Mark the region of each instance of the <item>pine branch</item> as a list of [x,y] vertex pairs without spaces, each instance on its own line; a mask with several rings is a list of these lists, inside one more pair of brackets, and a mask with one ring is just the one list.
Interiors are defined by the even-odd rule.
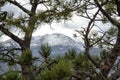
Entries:
[[33,15],[34,13],[35,15],[36,9],[38,5],[39,0],[33,0],[31,11]]
[[[85,34],[83,35],[84,39],[85,47],[85,52],[84,53],[93,64],[98,68],[100,67],[98,63],[91,58],[89,51],[90,49],[93,45],[93,43],[91,46],[90,41],[88,37],[90,32],[93,27],[93,25],[91,28],[91,26],[94,21],[96,17],[99,12],[99,10],[98,10],[93,17],[89,23],[86,30],[85,29]],[[94,44],[95,44],[95,43],[94,42]]]

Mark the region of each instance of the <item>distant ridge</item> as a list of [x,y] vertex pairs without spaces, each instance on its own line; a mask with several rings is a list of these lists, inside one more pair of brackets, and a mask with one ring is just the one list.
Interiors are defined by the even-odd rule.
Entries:
[[[83,43],[79,41],[79,42],[76,41],[71,38],[70,37],[63,34],[57,33],[53,33],[55,34],[46,34],[42,36],[33,36],[31,42],[31,49],[33,53],[33,56],[38,56],[38,54],[40,47],[41,44],[46,44],[47,43],[51,46],[52,50],[52,55],[56,54],[57,55],[63,55],[66,51],[67,53],[68,49],[75,49],[78,53],[79,51],[79,53],[84,51],[83,48],[83,44],[82,46]],[[2,43],[7,47],[12,45],[9,44],[13,43],[11,44],[14,45],[18,47],[20,46],[14,42],[14,41],[10,39],[11,40],[8,40]],[[100,51],[100,49],[98,48],[94,48],[90,50],[91,55],[99,55]]]

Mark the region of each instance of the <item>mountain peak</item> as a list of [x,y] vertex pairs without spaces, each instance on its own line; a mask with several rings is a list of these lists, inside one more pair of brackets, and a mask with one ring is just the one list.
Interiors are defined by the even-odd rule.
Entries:
[[59,45],[68,46],[68,45],[71,46],[77,46],[77,44],[74,40],[67,36],[63,34],[55,33],[53,34],[47,34],[41,37],[40,41],[42,42],[39,42],[43,44],[47,43],[51,46]]
[[[53,33],[55,34],[48,34],[41,36],[33,36],[31,42],[31,49],[33,53],[35,56],[38,55],[38,54],[41,44],[47,44],[47,43],[51,46],[52,50],[52,54],[60,54],[58,53],[63,54],[69,50],[67,49],[74,49],[80,52],[81,50],[81,45],[68,36],[67,36],[63,34],[57,33]],[[14,41],[10,39],[10,40],[3,42],[8,44],[5,45],[8,47],[12,44],[9,43],[16,44],[16,42],[14,42]]]
[[41,44],[46,44],[47,43],[51,46],[53,51],[52,50],[52,54],[60,54],[58,53],[63,54],[69,50],[67,49],[74,49],[78,51],[81,51],[80,47],[81,49],[80,45],[68,36],[67,36],[63,34],[56,33],[52,34],[45,34],[44,36],[40,36],[40,39],[39,36],[35,37],[34,36],[31,42],[31,48],[33,51],[34,52],[38,53],[35,51],[38,51]]

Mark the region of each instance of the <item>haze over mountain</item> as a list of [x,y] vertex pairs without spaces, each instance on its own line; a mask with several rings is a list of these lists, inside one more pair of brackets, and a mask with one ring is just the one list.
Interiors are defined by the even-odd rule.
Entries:
[[[40,47],[41,44],[47,44],[47,43],[51,46],[52,50],[52,55],[62,55],[70,49],[75,49],[78,53],[79,51],[79,53],[84,51],[83,48],[82,43],[83,45],[83,43],[79,41],[79,42],[76,41],[71,38],[70,37],[63,34],[57,33],[53,33],[55,34],[47,34],[43,36],[33,36],[31,42],[31,49],[33,53],[34,56],[38,56],[38,54]],[[19,47],[19,45],[18,45],[12,40],[8,40],[3,43],[5,46],[10,46],[12,42],[12,44]],[[100,51],[101,50],[97,48],[93,48],[90,52],[93,56],[94,55]]]

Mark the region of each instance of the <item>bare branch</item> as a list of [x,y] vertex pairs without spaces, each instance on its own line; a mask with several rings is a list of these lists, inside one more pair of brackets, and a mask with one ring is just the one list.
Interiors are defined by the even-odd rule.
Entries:
[[98,0],[94,0],[94,1],[100,10],[104,15],[105,17],[106,15],[106,17],[111,23],[117,27],[119,27],[120,26],[120,22],[110,16],[102,7],[102,5],[100,5]]
[[42,0],[43,1],[39,0],[38,4],[41,4],[49,2],[49,0],[48,1]]
[[95,78],[95,76],[88,72],[82,71],[78,70],[80,71],[77,71],[73,72],[72,77],[74,77],[80,79],[82,78],[80,76],[84,75],[93,79]]
[[6,0],[9,2],[20,8],[22,11],[23,9],[23,13],[24,12],[29,15],[30,15],[30,11],[25,8],[16,1],[14,0],[15,1],[10,0]]
[[94,21],[96,17],[99,12],[99,10],[98,10],[93,17],[93,20],[92,18],[87,27],[87,30],[85,30],[85,35],[83,35],[85,44],[85,52],[84,53],[93,64],[98,68],[100,67],[98,63],[94,60],[92,59],[89,53],[89,51],[92,46],[91,45],[88,37],[89,33],[91,30],[93,26],[91,28],[91,26]]
[[39,0],[33,0],[31,11],[32,15],[34,15],[36,11],[36,9],[38,5]]
[[23,41],[15,35],[12,33],[7,29],[2,26],[4,25],[0,25],[0,31],[4,33],[4,34],[8,36],[21,45],[23,44]]
[[104,33],[101,38],[100,38],[90,45],[93,46],[102,40],[106,33]]
[[[9,50],[7,50],[8,52],[4,54],[3,54],[2,58],[3,57],[7,55],[11,52],[16,50],[20,50],[21,51],[23,49],[19,48],[13,48]],[[4,51],[4,50],[3,49],[3,51]]]

